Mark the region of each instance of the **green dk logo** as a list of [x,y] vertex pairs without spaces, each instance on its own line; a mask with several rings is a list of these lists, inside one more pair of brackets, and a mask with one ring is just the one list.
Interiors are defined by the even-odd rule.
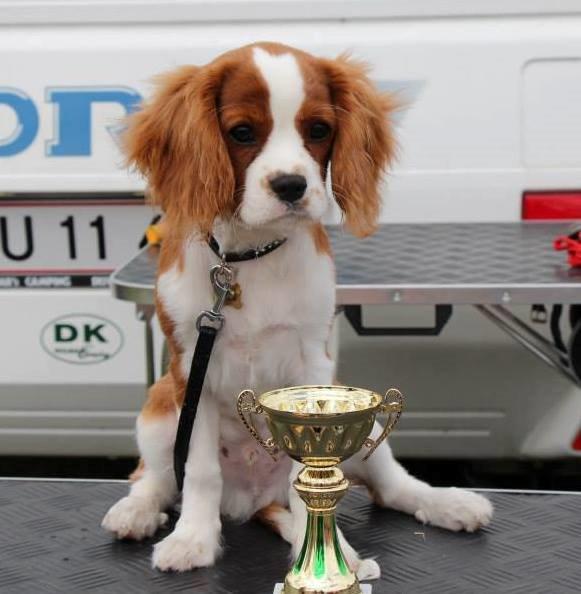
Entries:
[[[58,323],[54,325],[55,334],[54,339],[57,343],[63,343],[75,341],[79,336],[79,329],[75,326],[69,323]],[[95,326],[86,323],[82,325],[82,333],[84,338],[84,342],[89,343],[94,339],[104,343],[108,341],[102,334],[105,324],[102,323]]]
[[119,352],[123,344],[123,335],[120,328],[111,321],[101,317],[89,314],[72,314],[66,316],[62,316],[50,322],[43,328],[41,336],[41,343],[45,351],[53,357],[63,362],[79,364],[92,364],[107,361]]

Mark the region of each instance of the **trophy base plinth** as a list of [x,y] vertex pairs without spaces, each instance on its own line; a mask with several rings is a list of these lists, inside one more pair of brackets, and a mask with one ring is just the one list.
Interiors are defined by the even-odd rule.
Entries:
[[[370,584],[360,584],[361,592],[361,594],[372,594],[372,585]],[[274,589],[273,594],[284,594],[284,585],[283,583],[279,583],[277,584],[276,584]]]

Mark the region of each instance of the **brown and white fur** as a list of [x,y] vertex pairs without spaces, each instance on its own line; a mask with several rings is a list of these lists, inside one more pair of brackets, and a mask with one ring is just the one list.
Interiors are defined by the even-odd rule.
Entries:
[[[237,393],[249,387],[259,393],[284,386],[332,383],[335,371],[328,344],[335,307],[334,266],[326,234],[319,221],[330,205],[326,180],[331,162],[331,187],[349,230],[360,237],[373,232],[380,211],[379,186],[382,171],[392,157],[394,144],[389,123],[392,101],[374,89],[363,66],[348,58],[322,59],[279,44],[260,43],[226,53],[204,67],[185,66],[160,78],[157,95],[130,119],[126,140],[127,157],[148,179],[152,195],[164,211],[169,231],[162,245],[157,284],[157,312],[171,351],[170,372],[150,388],[149,397],[137,421],[137,439],[142,461],[128,495],[111,507],[102,525],[121,539],[151,537],[167,518],[165,512],[178,498],[171,460],[178,416],[196,340],[195,320],[199,313],[214,302],[208,269],[218,261],[205,241],[211,232],[225,251],[243,251],[285,237],[287,243],[265,257],[235,265],[236,279],[242,290],[242,309],[225,308],[226,323],[214,347],[190,444],[180,517],[172,533],[154,546],[153,565],[162,570],[182,571],[213,564],[221,551],[221,515],[244,520],[256,515],[272,525],[292,546],[296,555],[305,526],[305,509],[291,485],[298,468],[283,456],[276,464],[252,440],[234,412]],[[455,488],[435,488],[407,474],[384,443],[365,464],[359,454],[343,465],[346,475],[366,484],[378,504],[413,514],[420,521],[450,529],[473,531],[489,522],[493,508],[483,496]],[[291,203],[276,195],[271,182],[282,175],[302,176],[307,185],[301,198]],[[373,559],[362,560],[341,536],[350,566],[365,580],[379,576],[379,567]],[[241,140],[233,137],[238,126],[246,127]],[[371,435],[379,435],[379,423]]]

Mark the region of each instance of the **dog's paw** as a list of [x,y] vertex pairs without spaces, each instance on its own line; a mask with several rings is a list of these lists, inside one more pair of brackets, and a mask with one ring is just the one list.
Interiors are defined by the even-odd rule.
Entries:
[[466,530],[468,532],[472,532],[490,523],[493,512],[493,507],[490,501],[482,495],[466,490],[455,488],[434,488],[421,500],[420,508],[415,513],[416,519],[425,524],[430,524],[454,531]]
[[160,512],[157,507],[145,498],[133,496],[128,496],[123,498],[111,507],[103,519],[101,524],[103,528],[114,534],[117,539],[129,539],[140,540],[152,536],[160,526],[164,526],[168,519],[167,514]]
[[357,568],[353,568],[357,576],[360,581],[373,580],[380,578],[381,571],[378,563],[373,559],[361,559]]
[[340,532],[340,540],[343,553],[345,560],[350,568],[357,576],[360,581],[377,579],[380,577],[381,571],[378,563],[373,559],[361,559],[356,551],[349,545]]
[[172,571],[183,572],[199,567],[205,567],[213,565],[220,552],[219,538],[201,538],[199,533],[195,530],[188,530],[178,529],[155,545],[152,560],[153,567],[163,571]]

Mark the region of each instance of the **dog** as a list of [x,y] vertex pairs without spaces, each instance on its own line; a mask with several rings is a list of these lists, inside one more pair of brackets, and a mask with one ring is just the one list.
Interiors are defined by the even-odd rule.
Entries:
[[[273,527],[299,553],[306,522],[306,509],[291,485],[300,467],[282,454],[274,461],[254,442],[236,415],[236,395],[248,387],[259,393],[284,386],[333,383],[335,372],[329,345],[335,310],[335,274],[329,241],[320,221],[334,198],[342,212],[346,227],[357,236],[367,236],[376,227],[381,205],[379,190],[382,173],[393,157],[395,145],[390,122],[394,101],[374,88],[363,65],[344,55],[336,59],[319,58],[277,43],[256,43],[224,54],[203,67],[185,66],[161,77],[154,97],[129,119],[125,140],[127,159],[147,178],[151,195],[163,211],[168,231],[162,243],[156,287],[156,311],[170,350],[169,372],[153,385],[137,421],[137,440],[142,460],[127,495],[110,508],[101,525],[119,538],[141,539],[152,536],[167,520],[166,510],[178,499],[172,456],[178,419],[197,337],[195,318],[215,301],[208,270],[220,261],[207,243],[212,236],[223,252],[241,252],[285,240],[279,247],[263,257],[235,265],[241,308],[225,307],[225,324],[214,346],[190,442],[180,516],[172,533],[154,546],[152,564],[160,570],[184,571],[214,564],[221,551],[221,516],[242,520],[257,517]],[[455,488],[435,488],[413,477],[395,460],[387,443],[383,443],[365,464],[360,453],[342,465],[347,477],[365,483],[377,504],[412,514],[421,522],[453,530],[475,530],[489,523],[493,511],[490,502],[479,494]],[[339,534],[347,562],[360,579],[378,578],[380,570],[375,560],[362,558]],[[377,422],[370,437],[377,438],[382,428]]]

